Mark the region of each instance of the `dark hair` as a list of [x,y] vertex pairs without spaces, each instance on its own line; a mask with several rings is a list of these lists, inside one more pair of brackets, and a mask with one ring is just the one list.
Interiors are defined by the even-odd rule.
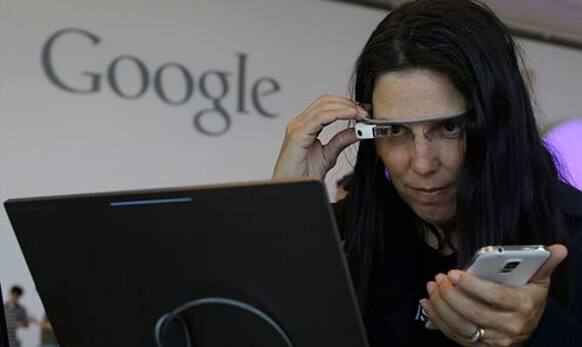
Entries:
[[351,188],[352,173],[348,173],[340,178],[336,183],[337,188],[338,187],[340,187],[343,189],[347,192],[349,192]]
[[[527,87],[520,72],[521,52],[508,30],[488,7],[476,1],[462,0],[418,0],[404,5],[390,13],[374,30],[357,60],[353,77],[353,97],[360,103],[371,104],[375,79],[386,72],[413,69],[425,69],[445,75],[465,98],[473,111],[466,129],[464,160],[458,175],[456,227],[459,232],[457,255],[459,265],[464,265],[478,248],[490,244],[521,244],[566,242],[565,224],[557,202],[555,190],[559,179],[552,156],[544,146],[537,128]],[[348,227],[347,248],[353,280],[364,310],[373,291],[372,286],[385,269],[387,249],[398,253],[400,243],[410,241],[418,227],[419,219],[384,177],[384,168],[372,141],[362,141],[359,147],[348,204]]]
[[15,285],[11,287],[10,293],[19,297],[21,297],[23,295],[24,291],[20,286]]

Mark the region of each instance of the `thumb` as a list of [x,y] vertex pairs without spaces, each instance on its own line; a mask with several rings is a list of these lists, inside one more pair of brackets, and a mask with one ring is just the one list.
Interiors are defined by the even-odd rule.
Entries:
[[547,249],[552,253],[548,259],[532,277],[529,282],[536,282],[547,281],[550,277],[555,268],[567,257],[568,251],[566,247],[560,244],[555,244],[547,247]]

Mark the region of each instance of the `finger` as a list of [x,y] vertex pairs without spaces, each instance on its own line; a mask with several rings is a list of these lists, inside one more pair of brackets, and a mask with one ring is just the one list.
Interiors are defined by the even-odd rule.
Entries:
[[[477,325],[490,328],[497,327],[508,319],[511,319],[511,312],[495,310],[493,306],[486,304],[481,300],[477,300],[472,296],[466,293],[455,286],[451,280],[450,283],[452,287],[449,288],[445,287],[440,290],[441,297],[450,307],[467,320]],[[453,272],[459,270],[450,270],[449,275]],[[450,279],[450,275],[446,277]]]
[[[425,315],[430,319],[425,323],[425,328],[429,330],[440,330],[442,319],[435,310],[431,303],[429,299],[423,298],[419,302]],[[427,282],[427,288],[431,284]]]
[[315,135],[319,134],[324,127],[336,121],[341,120],[350,120],[359,118],[358,111],[353,108],[347,108],[339,110],[329,111],[319,113],[315,116],[305,122],[302,126],[303,131],[307,134],[311,135]]
[[470,296],[487,304],[494,306],[495,308],[514,311],[520,304],[522,297],[519,291],[514,288],[507,287],[501,284],[482,279],[467,272],[458,270],[451,270],[449,273],[449,277],[458,289]]
[[[430,319],[425,326],[426,329],[433,330],[439,330],[447,336],[451,337],[452,333],[450,329],[443,319],[438,313],[435,309],[433,303],[428,299],[421,299],[420,302],[421,305],[426,314]],[[434,284],[434,282],[430,282],[426,285]]]
[[367,111],[362,108],[358,106],[348,106],[336,103],[331,104],[326,104],[319,107],[311,111],[312,112],[301,119],[304,123],[306,123],[324,113],[332,111],[337,111],[339,112],[347,110],[352,111],[353,109],[355,116],[349,120],[359,121],[366,119],[370,117]]
[[359,103],[351,98],[343,96],[333,95],[328,95],[323,95],[319,97],[316,99],[316,103],[327,102],[338,102],[353,105],[359,105]]
[[319,97],[306,108],[302,114],[309,119],[309,114],[316,113],[317,110],[327,105],[340,105],[345,107],[354,108],[358,109],[361,113],[368,113],[364,108],[360,107],[358,103],[348,98],[328,95],[324,95]]
[[347,147],[352,144],[358,141],[353,128],[347,128],[342,130],[333,136],[330,140],[323,148],[323,154],[325,158],[329,161],[333,160],[334,165],[340,153]]
[[321,112],[328,111],[346,109],[354,109],[360,113],[366,113],[368,112],[354,103],[349,104],[336,102],[331,102],[329,103],[323,103],[319,104],[312,108],[307,112],[305,118],[310,118]]
[[444,296],[453,291],[457,291],[447,277],[447,276],[440,274],[436,276],[436,285],[432,287],[432,291],[429,296],[432,306],[437,314],[442,318],[444,323],[448,326],[449,330],[459,338],[470,339],[475,330],[475,324],[461,315],[445,300]]
[[[427,299],[422,299],[420,303],[432,323],[433,329],[441,330],[445,335],[462,345],[480,347],[502,345],[511,345],[506,343],[507,339],[504,334],[500,334],[496,329],[485,328],[485,334],[483,338],[480,342],[472,342],[471,339],[477,328],[477,325],[473,325],[472,329],[465,334],[461,335],[454,333],[452,328],[448,326],[443,317],[439,315],[432,301]],[[499,342],[504,344],[495,344]]]
[[554,270],[568,255],[568,251],[566,247],[560,244],[555,244],[547,247],[551,254],[547,261],[543,264],[541,268],[534,274],[530,280],[530,282],[536,282],[548,280]]

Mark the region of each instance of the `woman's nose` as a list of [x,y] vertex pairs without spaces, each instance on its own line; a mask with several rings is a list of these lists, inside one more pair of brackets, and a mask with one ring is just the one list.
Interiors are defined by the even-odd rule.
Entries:
[[427,137],[420,135],[422,136],[415,136],[412,146],[411,157],[411,166],[413,171],[418,174],[424,176],[430,175],[439,170],[440,165],[440,161],[438,157],[438,150],[435,143],[427,139]]

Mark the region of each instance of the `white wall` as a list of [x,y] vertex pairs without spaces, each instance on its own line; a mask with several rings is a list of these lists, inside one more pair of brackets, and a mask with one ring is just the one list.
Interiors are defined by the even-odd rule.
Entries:
[[[333,2],[313,0],[217,0],[197,1],[111,0],[89,1],[55,0],[2,0],[0,7],[0,201],[16,197],[197,184],[269,178],[287,121],[321,93],[347,95],[347,83],[355,58],[375,24],[384,16],[384,12]],[[547,117],[544,122],[582,114],[582,99],[576,91],[582,79],[582,52],[526,41],[524,45],[536,74],[540,105]],[[179,62],[193,75],[195,82],[194,96],[181,106],[167,105],[149,88],[141,98],[129,101],[116,96],[106,82],[106,72],[113,59],[122,55],[133,55],[146,65],[151,74],[166,62]],[[195,113],[212,105],[200,94],[199,75],[208,70],[228,71],[231,90],[223,102],[232,120],[230,129],[222,136],[207,136],[196,130],[192,122]],[[4,286],[19,283],[27,289],[23,302],[36,317],[42,315],[42,307],[4,210],[0,210],[0,277]],[[49,81],[41,65],[42,49],[50,35],[65,28],[79,28],[98,36],[101,41],[96,45],[80,34],[69,34],[58,39],[54,47],[55,69],[65,82],[79,88],[88,88],[91,80],[82,71],[101,73],[101,91],[89,94],[73,94],[58,88]],[[265,108],[278,114],[275,118],[263,117],[252,105],[250,91],[253,82],[264,76],[277,80],[281,90],[261,98]],[[237,112],[237,60],[240,53],[247,55],[247,115]],[[139,90],[139,80],[135,66],[125,61],[118,65],[120,88],[127,92]],[[166,94],[179,98],[184,92],[183,78],[175,70],[163,75]],[[23,335],[24,347],[36,346],[38,330],[30,329]],[[339,169],[331,173],[330,186],[347,168],[345,161]],[[215,93],[221,85],[211,79],[208,88]],[[221,127],[220,118],[212,117],[213,126]]]
[[525,52],[530,66],[535,74],[534,88],[539,109],[540,124],[544,130],[563,120],[575,118],[582,118],[582,50],[570,48],[529,40],[520,40],[521,45]]

